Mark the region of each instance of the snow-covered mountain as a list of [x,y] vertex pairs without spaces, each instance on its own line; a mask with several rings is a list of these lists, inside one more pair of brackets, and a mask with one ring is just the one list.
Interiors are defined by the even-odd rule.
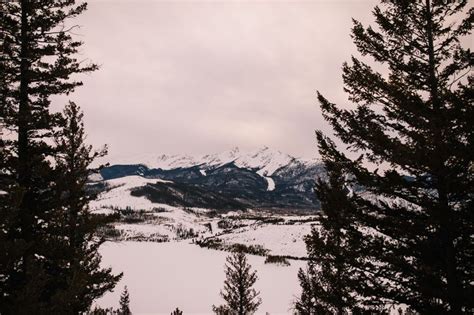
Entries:
[[112,164],[119,165],[141,164],[149,168],[156,169],[169,170],[179,168],[187,168],[195,166],[200,166],[204,170],[224,165],[233,162],[237,167],[252,169],[257,169],[265,176],[270,176],[279,168],[287,165],[293,161],[297,160],[296,158],[280,151],[265,147],[248,152],[242,152],[238,147],[234,147],[233,149],[219,153],[213,154],[208,154],[200,156],[180,155],[170,155],[164,154],[158,155],[151,155],[131,156],[114,160]]
[[237,148],[217,154],[209,154],[201,156],[159,154],[124,158],[113,160],[112,165],[102,170],[101,174],[104,180],[108,180],[136,175],[149,179],[161,179],[169,182],[148,183],[131,191],[136,196],[143,196],[157,203],[167,203],[175,205],[222,209],[244,208],[301,209],[316,209],[320,206],[313,193],[314,181],[319,177],[324,176],[324,169],[318,161],[303,160],[267,147],[248,152],[242,152]]

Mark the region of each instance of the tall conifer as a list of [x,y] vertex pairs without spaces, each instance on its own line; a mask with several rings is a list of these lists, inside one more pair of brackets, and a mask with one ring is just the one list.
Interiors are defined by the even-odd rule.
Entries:
[[[0,194],[0,248],[3,252],[0,261],[0,313],[30,314],[50,312],[57,304],[56,298],[63,288],[60,283],[65,279],[62,266],[58,261],[58,254],[63,250],[69,235],[62,235],[59,230],[52,230],[56,226],[58,203],[56,185],[58,179],[54,161],[57,150],[54,143],[54,132],[64,127],[61,113],[55,113],[50,110],[51,98],[56,95],[68,94],[83,83],[72,78],[76,74],[94,71],[97,66],[75,58],[82,43],[73,39],[72,32],[76,27],[70,22],[87,8],[85,3],[76,4],[74,0],[41,0],[0,1],[0,71],[0,127],[1,131]],[[89,263],[99,264],[96,258]]]
[[125,287],[121,295],[119,303],[120,305],[120,309],[116,312],[120,315],[130,315],[132,314],[130,308],[130,299],[128,289],[125,285]]
[[320,153],[323,159],[328,175],[328,180],[318,180],[315,191],[321,203],[321,213],[318,227],[313,227],[311,233],[305,237],[308,259],[307,269],[299,269],[298,276],[302,291],[300,298],[296,302],[295,309],[301,314],[343,314],[360,310],[366,305],[358,297],[358,292],[364,287],[364,283],[371,279],[358,269],[353,267],[361,254],[359,249],[364,246],[362,234],[358,230],[354,214],[353,204],[351,201],[352,189],[347,183],[347,177],[343,170],[343,166],[337,163],[332,163],[326,156],[325,148],[320,147]]
[[353,57],[351,63],[343,65],[343,77],[345,90],[356,107],[352,109],[338,107],[318,93],[323,115],[332,126],[337,137],[352,150],[360,154],[359,159],[351,159],[339,151],[322,134],[318,134],[318,141],[327,151],[331,160],[344,166],[346,172],[353,175],[356,183],[364,187],[365,193],[356,193],[351,199],[353,214],[364,234],[365,244],[364,259],[355,266],[379,280],[361,293],[374,300],[402,303],[423,314],[459,314],[473,311],[474,257],[474,241],[473,201],[474,191],[473,160],[474,117],[473,90],[474,77],[472,71],[474,53],[461,45],[461,38],[471,34],[474,17],[474,9],[467,10],[467,1],[384,1],[373,10],[377,27],[365,27],[355,20],[351,35],[361,54],[384,66],[378,72],[363,60]]
[[91,146],[85,144],[85,132],[83,122],[83,114],[75,103],[71,102],[63,110],[63,127],[57,130],[54,138],[56,146],[55,161],[57,208],[53,210],[54,217],[50,223],[48,231],[52,237],[56,237],[61,245],[56,249],[51,249],[52,263],[61,274],[58,284],[61,288],[54,297],[53,303],[56,311],[63,312],[81,313],[87,311],[94,300],[113,288],[122,275],[113,275],[110,268],[100,268],[101,257],[97,250],[104,240],[96,234],[99,228],[107,223],[107,218],[101,215],[93,214],[89,211],[88,203],[97,196],[88,186],[89,178],[99,169],[92,169],[91,164],[99,157],[105,155],[106,148],[100,151],[93,151]]
[[218,307],[213,306],[213,311],[217,314],[226,314],[239,315],[254,314],[262,302],[258,292],[253,287],[257,279],[256,271],[251,271],[251,266],[247,261],[246,254],[238,250],[226,258],[226,262],[225,269],[226,279],[224,283],[224,288],[221,292],[221,296],[226,302],[226,304]]

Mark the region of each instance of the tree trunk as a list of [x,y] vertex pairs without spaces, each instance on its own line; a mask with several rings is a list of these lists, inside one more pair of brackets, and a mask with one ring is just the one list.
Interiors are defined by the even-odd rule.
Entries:
[[[29,165],[29,136],[29,122],[30,111],[28,91],[29,87],[29,72],[30,64],[29,60],[28,25],[28,20],[29,0],[21,0],[21,28],[20,73],[19,101],[18,120],[18,161],[17,170],[18,182],[22,195],[18,210],[21,223],[21,236],[28,244],[32,239],[32,223],[29,202],[31,186],[31,171]],[[23,267],[25,272],[29,249],[23,257]]]

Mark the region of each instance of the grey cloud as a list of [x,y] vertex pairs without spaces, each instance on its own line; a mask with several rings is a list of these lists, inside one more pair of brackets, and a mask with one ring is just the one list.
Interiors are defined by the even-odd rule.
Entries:
[[310,157],[315,156],[314,128],[330,131],[320,115],[315,96],[316,90],[320,90],[333,100],[342,104],[348,100],[342,91],[341,64],[356,52],[350,38],[351,16],[366,22],[371,21],[371,12],[376,1],[261,1],[257,2],[243,1],[93,1],[89,3],[89,10],[76,22],[84,26],[79,30],[85,43],[82,54],[101,65],[101,70],[84,78],[85,85],[72,96],[84,109],[90,142],[96,145],[109,143],[112,155],[128,155],[131,151],[165,153],[202,153],[223,151],[234,146],[251,147],[267,145],[295,155]]

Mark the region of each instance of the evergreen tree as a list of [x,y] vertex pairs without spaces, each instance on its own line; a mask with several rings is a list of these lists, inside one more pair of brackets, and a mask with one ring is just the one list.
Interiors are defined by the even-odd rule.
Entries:
[[217,306],[213,305],[212,310],[213,308],[213,312],[217,315],[232,315],[236,313],[232,311],[231,310],[227,305],[221,305]]
[[183,315],[183,312],[178,308],[177,308],[170,314],[173,315]]
[[321,203],[320,227],[313,227],[311,233],[305,237],[308,259],[307,270],[299,269],[298,276],[302,290],[301,297],[296,301],[295,309],[302,314],[344,314],[360,309],[360,304],[356,297],[358,291],[366,276],[352,267],[359,256],[359,248],[363,243],[363,239],[356,226],[356,222],[352,214],[353,210],[353,205],[350,200],[350,188],[346,186],[346,177],[341,166],[326,159],[324,150],[320,150],[328,175],[328,181],[318,180],[315,191]]
[[257,279],[256,271],[251,271],[251,265],[247,263],[246,255],[240,251],[233,253],[226,258],[227,263],[225,266],[225,271],[226,279],[224,283],[224,288],[220,293],[222,298],[226,301],[226,305],[220,306],[219,307],[213,306],[213,311],[218,314],[232,314],[245,315],[252,314],[256,312],[261,303],[261,299],[259,296],[259,292],[252,288]]
[[[32,314],[53,312],[58,305],[58,297],[65,288],[64,279],[70,279],[70,273],[64,273],[63,263],[68,262],[70,245],[58,222],[57,214],[62,205],[58,202],[56,186],[59,180],[54,161],[57,150],[53,140],[55,131],[64,127],[60,113],[54,113],[50,110],[51,96],[70,93],[83,83],[72,79],[73,75],[97,70],[96,65],[85,63],[74,58],[82,43],[73,39],[71,32],[75,26],[66,29],[69,20],[81,14],[86,8],[86,3],[76,4],[74,0],[48,0],[42,1],[20,0],[16,1],[1,1],[0,6],[0,41],[1,45],[0,72],[0,126],[3,132],[1,136],[0,189],[0,248],[2,252],[0,263],[0,314]],[[97,270],[100,260],[91,250],[89,267],[91,271]],[[102,281],[112,280],[106,277]],[[98,291],[104,288],[101,284]]]
[[119,303],[120,305],[120,309],[118,310],[118,314],[123,315],[130,315],[132,314],[130,308],[130,300],[129,293],[126,285],[121,295]]
[[300,268],[297,275],[301,288],[301,292],[300,297],[296,300],[295,305],[295,311],[299,314],[310,314],[323,313],[323,311],[319,309],[317,303],[316,305],[315,291],[314,287],[316,286],[314,282],[316,278],[315,271],[316,271],[314,262],[311,266],[309,262],[308,266],[306,270]]
[[324,117],[333,126],[336,136],[350,149],[360,153],[360,157],[354,160],[341,152],[319,132],[317,136],[319,144],[332,162],[343,164],[346,172],[354,176],[354,182],[364,187],[365,192],[355,194],[351,199],[351,212],[364,234],[364,259],[360,259],[353,267],[378,279],[367,283],[361,294],[367,299],[407,304],[414,311],[424,314],[460,314],[474,311],[473,266],[474,243],[473,208],[474,183],[473,166],[474,107],[472,102],[474,77],[471,70],[474,54],[461,46],[460,38],[471,33],[474,9],[467,10],[467,1],[384,1],[373,10],[377,26],[365,28],[358,21],[354,21],[352,36],[359,52],[386,66],[379,73],[363,61],[354,57],[351,64],[343,64],[343,77],[345,88],[356,107],[352,109],[338,107],[318,93],[318,97]]
[[113,309],[112,307],[110,308],[103,309],[97,306],[96,305],[93,309],[85,313],[85,314],[90,315],[114,315],[118,314],[118,311]]
[[97,158],[105,155],[106,149],[99,151],[93,151],[91,146],[85,145],[85,133],[83,123],[83,114],[75,103],[70,102],[63,111],[63,127],[55,132],[56,154],[55,152],[56,194],[58,207],[55,212],[54,219],[49,225],[49,234],[54,235],[62,235],[64,241],[60,250],[50,254],[55,254],[53,262],[62,275],[62,289],[54,298],[55,310],[68,311],[79,313],[87,311],[94,300],[113,288],[120,279],[122,275],[113,276],[110,268],[100,268],[101,257],[97,250],[104,241],[97,236],[98,228],[108,223],[105,216],[91,214],[88,207],[88,203],[97,196],[86,187],[92,171],[99,171],[91,169],[91,165]]

